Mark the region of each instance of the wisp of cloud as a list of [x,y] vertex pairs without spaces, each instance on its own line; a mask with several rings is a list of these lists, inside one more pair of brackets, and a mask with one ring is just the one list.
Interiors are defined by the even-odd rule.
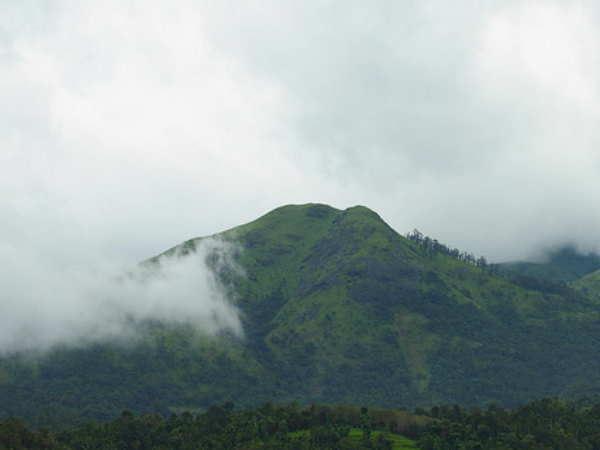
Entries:
[[132,340],[138,337],[139,326],[150,321],[191,325],[201,332],[210,335],[226,332],[241,337],[243,333],[237,309],[230,300],[217,275],[218,271],[226,269],[239,275],[243,271],[234,263],[232,245],[220,240],[210,238],[198,241],[194,251],[186,252],[177,249],[153,262],[130,268],[106,262],[90,267],[56,267],[47,263],[31,252],[20,250],[0,241],[0,249],[5,258],[0,277],[0,295],[3,299],[0,317],[0,355],[29,350],[44,351],[58,345],[78,347],[96,343]]

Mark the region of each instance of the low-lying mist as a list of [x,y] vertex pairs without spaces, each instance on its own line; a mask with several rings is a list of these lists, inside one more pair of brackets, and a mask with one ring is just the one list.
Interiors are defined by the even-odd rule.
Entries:
[[0,241],[4,262],[0,275],[0,295],[2,299],[2,311],[0,315],[0,353],[5,355],[22,351],[44,351],[58,345],[78,347],[105,342],[135,342],[139,337],[139,325],[149,321],[157,321],[169,324],[190,324],[200,332],[213,335],[223,332],[244,336],[238,313],[216,274],[225,269],[242,275],[242,271],[234,262],[232,245],[217,239],[204,239],[198,242],[194,251],[186,252],[177,250],[161,257],[157,261],[132,267],[104,262],[88,267],[57,267],[46,262],[33,253],[21,250]]

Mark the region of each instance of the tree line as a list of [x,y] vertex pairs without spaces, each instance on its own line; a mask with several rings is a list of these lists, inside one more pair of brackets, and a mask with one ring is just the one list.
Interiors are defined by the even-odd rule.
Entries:
[[419,230],[415,229],[411,232],[409,232],[404,236],[418,246],[426,253],[433,257],[439,254],[451,257],[457,260],[463,261],[485,270],[487,268],[488,264],[485,257],[483,256],[476,258],[474,254],[450,247],[440,242],[436,239],[424,235]]
[[434,407],[430,409],[418,408],[412,413],[399,409],[389,410],[343,405],[311,405],[301,409],[295,402],[281,407],[268,402],[257,408],[249,406],[238,410],[232,402],[212,406],[202,413],[185,412],[171,415],[168,419],[156,414],[136,417],[131,411],[125,410],[113,421],[92,423],[60,430],[40,429],[32,432],[18,419],[9,416],[0,425],[0,450],[93,450],[116,449],[124,450],[261,449],[367,449],[384,450],[418,448],[425,450],[463,449],[476,450],[494,449],[539,450],[549,449],[590,450],[600,449],[600,403],[577,408],[557,399],[544,399],[509,410],[493,404],[484,410],[478,409],[466,410],[458,405]]
[[422,412],[432,419],[425,428],[418,442],[419,448],[426,450],[461,449],[490,449],[543,450],[548,449],[593,450],[600,449],[600,403],[583,408],[577,408],[557,399],[544,399],[509,410],[493,405],[484,410],[476,409],[469,412],[457,405],[432,408],[430,411]]
[[167,419],[157,414],[145,415],[137,417],[129,410],[123,411],[116,420],[102,423],[98,422],[51,432],[46,429],[31,431],[18,419],[10,417],[0,424],[0,450],[102,450],[106,449],[133,450],[150,450],[259,449],[362,449],[389,450],[393,448],[394,438],[386,427],[386,420],[390,423],[395,420],[395,428],[398,432],[398,420],[393,418],[399,414],[404,418],[400,423],[409,424],[410,420],[405,412],[374,410],[371,415],[368,407],[362,407],[317,405],[301,408],[294,402],[284,406],[276,406],[269,402],[258,408],[250,407],[237,410],[232,402],[219,405],[213,405],[201,414],[183,413],[179,415],[173,414]]

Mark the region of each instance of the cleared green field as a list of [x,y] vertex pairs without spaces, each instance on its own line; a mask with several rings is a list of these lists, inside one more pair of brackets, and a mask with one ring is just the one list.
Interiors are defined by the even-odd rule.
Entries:
[[[413,449],[417,448],[416,442],[405,437],[384,432],[378,431],[371,431],[371,439],[376,439],[382,434],[384,438],[393,442],[393,450]],[[355,443],[359,442],[363,439],[362,430],[357,428],[350,429],[350,434],[349,436],[352,442]]]
[[[380,435],[387,440],[391,440],[393,444],[392,449],[395,450],[416,449],[417,447],[416,442],[405,437],[380,431],[371,431],[371,439],[376,441]],[[348,436],[353,444],[359,444],[363,439],[362,430],[359,428],[351,428]],[[298,438],[303,436],[307,436],[311,433],[308,429],[294,432],[288,434],[289,437],[294,438]]]

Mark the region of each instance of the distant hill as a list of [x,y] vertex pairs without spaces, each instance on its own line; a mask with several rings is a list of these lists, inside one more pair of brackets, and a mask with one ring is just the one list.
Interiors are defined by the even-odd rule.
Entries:
[[[492,403],[509,406],[545,397],[600,396],[600,360],[598,356],[600,307],[591,292],[577,291],[564,284],[519,282],[490,270],[485,266],[420,244],[395,232],[376,213],[361,205],[343,211],[319,204],[280,207],[253,222],[222,233],[218,236],[239,246],[237,258],[246,275],[227,270],[218,272],[242,313],[245,339],[232,337],[208,338],[188,327],[149,323],[145,332],[151,337],[143,344],[125,348],[112,345],[96,346],[82,350],[56,349],[41,361],[11,357],[0,361],[0,407],[1,413],[36,416],[41,423],[72,414],[111,418],[122,409],[165,414],[186,409],[202,409],[215,402],[233,401],[238,404],[256,404],[266,400],[358,404],[382,407],[409,407],[459,403],[465,406],[485,406]],[[193,252],[201,238],[176,246],[179,252]],[[161,255],[148,263],[160,263]]]
[[599,303],[600,303],[600,270],[597,270],[584,276],[579,279],[572,282],[571,285],[573,288],[581,292],[586,296],[591,299]]
[[569,282],[574,281],[591,273],[600,269],[600,256],[596,254],[589,254],[585,255],[579,254],[573,247],[565,247],[554,251],[549,254],[546,261],[538,263],[526,262],[514,262],[501,264],[497,266],[504,272],[513,272],[519,274],[556,282]]

